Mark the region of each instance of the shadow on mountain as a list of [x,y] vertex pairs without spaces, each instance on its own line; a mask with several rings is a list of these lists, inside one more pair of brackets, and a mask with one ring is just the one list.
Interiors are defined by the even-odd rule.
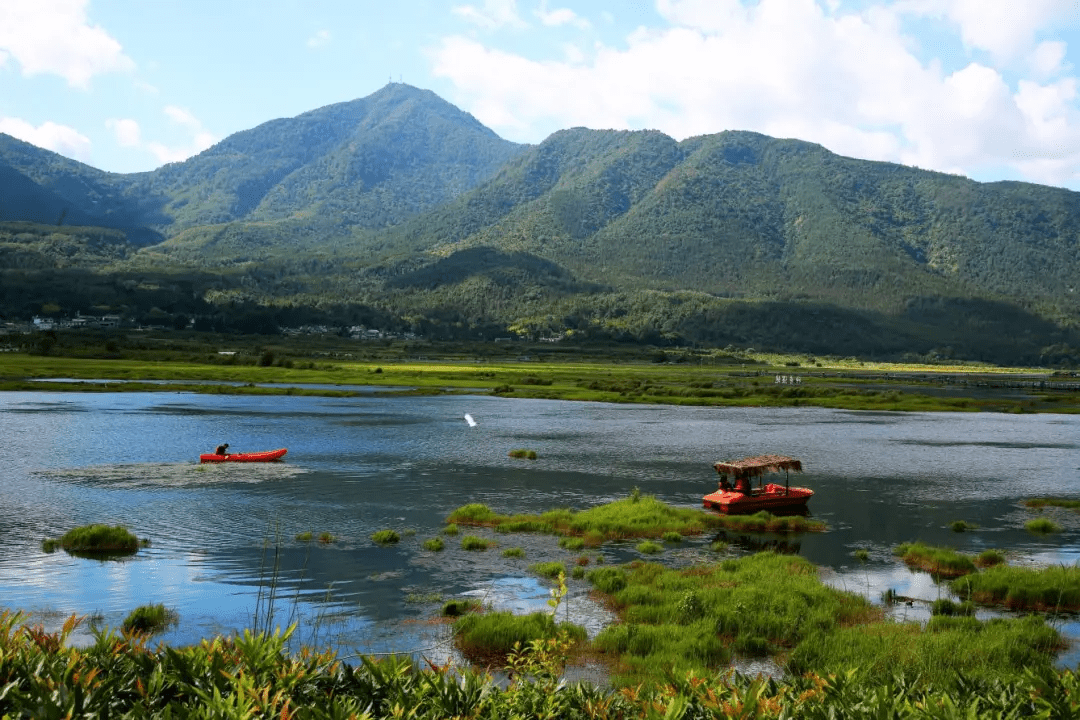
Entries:
[[580,281],[573,277],[571,273],[557,264],[529,253],[519,252],[505,252],[489,247],[472,247],[454,253],[450,256],[387,281],[387,288],[401,289],[430,290],[440,286],[458,284],[476,276],[481,276],[497,285],[512,285],[526,283],[534,285],[540,285],[568,293],[585,292],[595,292],[603,288],[594,284]]

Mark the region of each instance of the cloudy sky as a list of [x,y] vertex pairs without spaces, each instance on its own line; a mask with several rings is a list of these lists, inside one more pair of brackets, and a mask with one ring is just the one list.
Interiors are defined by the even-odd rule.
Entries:
[[1080,190],[1080,0],[358,0],[0,0],[0,131],[106,170],[131,173],[189,157],[234,132],[336,102],[368,96],[392,80],[432,90],[510,140],[535,144],[562,127],[658,129],[678,139],[735,128],[818,142],[836,153],[958,173],[980,180],[1020,179]]

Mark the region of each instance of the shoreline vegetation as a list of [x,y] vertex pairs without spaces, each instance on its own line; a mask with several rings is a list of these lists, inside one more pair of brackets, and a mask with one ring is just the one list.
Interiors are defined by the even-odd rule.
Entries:
[[[379,354],[366,360],[350,353],[279,347],[270,350],[259,347],[243,352],[181,350],[119,354],[86,353],[80,356],[34,355],[18,352],[0,353],[0,390],[16,391],[145,392],[349,397],[378,392],[402,395],[485,394],[505,397],[698,406],[815,406],[849,410],[1080,413],[1080,380],[1072,373],[1053,373],[1044,369],[994,367],[982,365],[914,365],[736,351],[653,351],[652,357],[641,347],[636,355],[542,354],[509,357],[480,355],[478,348],[382,348]],[[229,347],[231,342],[223,338],[215,347]]]

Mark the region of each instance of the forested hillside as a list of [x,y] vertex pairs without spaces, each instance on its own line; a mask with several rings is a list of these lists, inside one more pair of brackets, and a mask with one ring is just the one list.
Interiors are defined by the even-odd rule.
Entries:
[[677,141],[657,131],[563,130],[532,147],[509,143],[430,92],[392,83],[373,95],[239,132],[189,160],[137,175],[111,175],[0,135],[0,220],[28,220],[37,226],[0,225],[0,266],[29,291],[0,312],[22,314],[36,303],[75,309],[78,303],[120,308],[133,299],[47,296],[50,273],[84,272],[99,278],[198,278],[186,286],[201,304],[173,303],[226,328],[239,307],[262,314],[262,328],[303,317],[360,318],[437,337],[568,334],[572,338],[674,344],[738,345],[845,355],[956,357],[1027,363],[1080,361],[1076,280],[1080,275],[1080,194],[1023,183],[977,183],[962,177],[839,156],[818,145],[734,130]]

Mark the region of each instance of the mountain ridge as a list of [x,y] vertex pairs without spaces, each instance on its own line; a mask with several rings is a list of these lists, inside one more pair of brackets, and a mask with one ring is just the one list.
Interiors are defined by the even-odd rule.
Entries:
[[[329,299],[442,332],[576,332],[579,336],[690,343],[741,337],[797,348],[800,340],[778,313],[807,318],[828,316],[891,339],[863,343],[877,352],[924,354],[945,346],[976,356],[993,356],[995,343],[1009,345],[1008,357],[1038,358],[1047,346],[1077,347],[1080,310],[1074,279],[1080,275],[1080,193],[1018,182],[979,183],[959,176],[840,156],[815,143],[732,130],[677,141],[658,131],[564,129],[535,145],[512,144],[431,92],[393,83],[370,96],[267,122],[230,136],[187,161],[132,175],[108,174],[0,136],[0,173],[18,180],[24,218],[8,217],[10,201],[0,197],[0,220],[49,220],[65,200],[78,223],[117,227],[131,234],[132,248],[97,273],[196,273],[236,287],[223,295],[267,308],[325,306]],[[723,333],[709,323],[737,324],[768,316],[775,327]],[[802,342],[822,352],[821,336]],[[855,336],[843,348],[858,348]]]

